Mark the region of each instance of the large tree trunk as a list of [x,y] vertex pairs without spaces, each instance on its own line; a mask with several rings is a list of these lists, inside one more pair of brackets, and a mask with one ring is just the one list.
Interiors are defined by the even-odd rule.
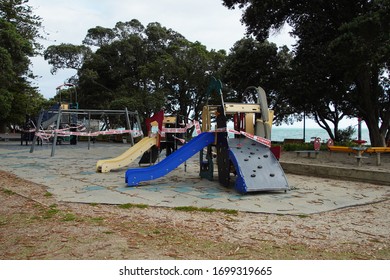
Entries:
[[378,72],[374,73],[367,67],[361,71],[357,77],[356,82],[358,99],[357,100],[357,108],[361,116],[365,122],[369,131],[371,146],[382,147],[386,146],[385,139],[385,133],[381,133],[379,126],[380,120],[380,107],[378,103],[379,98],[378,89]]
[[386,146],[385,135],[382,134],[378,126],[378,120],[376,120],[371,118],[369,119],[365,119],[365,122],[369,131],[371,146],[376,147],[384,147]]

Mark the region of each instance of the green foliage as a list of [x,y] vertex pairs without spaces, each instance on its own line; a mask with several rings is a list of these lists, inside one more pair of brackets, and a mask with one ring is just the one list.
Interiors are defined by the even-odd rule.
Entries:
[[43,102],[42,96],[38,94],[35,88],[31,87],[28,78],[34,77],[29,69],[30,61],[29,57],[33,56],[40,50],[41,45],[35,40],[40,37],[39,32],[41,25],[40,18],[32,14],[32,8],[27,4],[28,0],[19,0],[11,1],[1,0],[0,3],[0,92],[0,131],[4,131],[6,126],[11,126],[20,125],[24,122],[26,114],[31,114],[35,113],[37,104]]
[[64,68],[79,70],[83,64],[84,60],[89,56],[91,52],[90,48],[82,45],[78,46],[70,44],[61,44],[57,46],[52,45],[48,47],[44,52],[44,59],[49,61],[47,62],[52,65],[51,73],[54,74],[60,69],[66,69]]
[[[150,23],[145,27],[136,19],[127,22],[118,22],[113,29],[99,26],[89,29],[83,46],[64,44],[57,46],[50,46],[45,52],[45,58],[53,67],[53,73],[59,69],[68,68],[78,69],[78,84],[79,102],[81,107],[104,108],[113,108],[117,109],[125,107],[132,111],[137,110],[143,120],[162,108],[169,114],[178,114],[188,117],[198,118],[206,101],[206,90],[210,77],[204,73],[215,75],[220,69],[223,64],[226,54],[224,51],[209,51],[199,42],[191,43],[180,34],[157,23]],[[89,46],[98,47],[94,53],[90,52]]]
[[283,151],[289,151],[306,150],[314,150],[313,145],[314,144],[308,143],[286,143],[285,145],[284,143],[282,147]]
[[338,133],[339,138],[338,139],[339,142],[350,142],[352,140],[353,136],[353,135],[356,131],[355,127],[349,126],[348,127],[344,129],[340,129]]
[[14,191],[7,189],[3,189],[3,193],[9,195],[13,195],[16,193]]
[[54,205],[50,205],[49,209],[46,209],[45,213],[43,214],[43,218],[46,219],[50,219],[52,218],[59,213],[61,212],[59,211],[61,210],[57,209],[57,205],[53,204]]
[[71,213],[67,213],[63,216],[62,221],[68,222],[69,221],[75,221],[77,218],[75,214]]
[[[389,0],[329,1],[300,1],[298,6],[294,1],[257,1],[223,0],[224,4],[231,9],[238,6],[244,10],[243,21],[247,26],[248,33],[252,34],[260,41],[266,39],[272,31],[277,30],[288,23],[292,28],[291,34],[297,38],[297,43],[294,48],[294,58],[292,62],[289,82],[290,88],[286,90],[287,103],[294,107],[298,112],[305,112],[313,116],[320,126],[327,130],[332,139],[338,139],[338,123],[344,116],[355,117],[362,117],[370,132],[370,140],[373,145],[381,146],[385,144],[385,134],[390,135],[390,112],[389,83],[388,79],[390,50],[390,4]],[[328,122],[334,123],[334,131],[329,127]]]
[[210,213],[219,212],[232,215],[237,215],[238,213],[238,211],[237,210],[229,209],[224,209],[206,208],[200,208],[192,206],[180,206],[178,207],[174,207],[173,209],[177,211],[190,212],[196,212],[194,211],[201,212],[205,212]]
[[294,114],[294,108],[290,106],[283,95],[288,84],[286,79],[292,58],[292,54],[286,46],[278,49],[276,45],[267,41],[261,42],[249,37],[240,40],[236,42],[227,58],[223,68],[223,79],[232,89],[231,94],[226,99],[237,102],[257,103],[257,92],[246,90],[249,86],[260,86],[266,90],[267,94],[269,107],[275,111],[274,119],[277,124],[287,120],[290,115]]
[[124,209],[138,208],[143,209],[148,208],[148,205],[142,204],[136,204],[128,203],[126,204],[122,204],[118,206],[119,208]]
[[1,110],[0,119],[0,124],[3,120],[3,122],[7,121],[8,118],[11,112],[12,108],[13,94],[5,89],[1,88],[0,89],[0,112]]

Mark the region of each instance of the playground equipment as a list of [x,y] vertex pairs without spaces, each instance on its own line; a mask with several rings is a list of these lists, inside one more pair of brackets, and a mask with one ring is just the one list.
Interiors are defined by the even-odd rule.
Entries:
[[[250,90],[256,90],[258,97],[258,104],[224,103],[222,95],[222,83],[213,79],[211,90],[215,90],[221,97],[222,105],[206,105],[203,110],[202,119],[202,133],[195,137],[189,142],[157,164],[152,167],[127,169],[125,176],[125,180],[128,186],[135,186],[141,182],[156,179],[164,176],[200,151],[200,176],[204,178],[213,179],[212,149],[216,148],[219,182],[225,186],[230,186],[230,173],[236,174],[235,189],[241,193],[264,191],[286,191],[289,187],[286,177],[277,159],[270,148],[271,144],[270,138],[273,113],[267,106],[264,89],[251,87]],[[227,130],[227,118],[229,114],[234,116],[235,122],[235,130]],[[228,132],[233,132],[236,136],[232,139],[227,138]],[[207,148],[206,155],[206,162],[203,158],[203,148]],[[216,129],[212,128],[212,119],[216,120]]]
[[[217,124],[217,140],[215,144],[217,152],[218,176],[219,182],[226,187],[230,185],[231,178],[231,174],[235,174],[235,188],[238,192],[242,193],[264,191],[284,191],[289,188],[287,180],[281,167],[274,153],[271,149],[271,131],[273,115],[273,111],[268,109],[265,92],[262,88],[251,87],[246,90],[252,90],[256,91],[258,98],[258,104],[229,103],[222,101],[222,105],[216,106],[212,106],[206,105],[203,110],[202,119],[202,131],[211,130],[211,120],[215,117]],[[209,168],[212,158],[210,153],[211,149],[207,149],[206,161],[203,160],[201,151],[201,177],[206,178],[210,178],[212,174],[213,170]],[[227,115],[233,115],[234,123],[234,130],[227,130]],[[236,136],[232,138],[227,138],[227,131],[232,133]]]
[[204,132],[194,138],[182,147],[174,152],[169,156],[164,159],[160,162],[155,165],[145,168],[139,168],[129,169],[126,171],[125,180],[129,186],[133,186],[137,185],[142,181],[146,181],[156,179],[166,175],[195,154],[208,145],[213,144],[215,137],[214,133]]
[[[34,137],[30,151],[33,154],[37,138],[53,143],[52,148],[51,156],[55,155],[56,144],[60,144],[63,139],[70,138],[70,144],[77,145],[77,137],[80,136],[88,137],[88,150],[90,147],[91,138],[95,139],[98,135],[109,135],[128,134],[130,138],[131,144],[134,144],[134,137],[142,136],[139,117],[137,112],[129,112],[126,107],[124,110],[102,110],[80,109],[69,109],[68,104],[58,104],[50,109],[41,111],[35,126],[34,133]],[[126,125],[126,129],[111,129],[110,121],[110,117],[123,118]],[[92,125],[94,120],[97,120],[97,126]]]
[[[152,165],[156,161],[161,150],[166,149],[168,157],[173,152],[177,150],[177,142],[174,138],[177,133],[185,133],[187,128],[177,128],[177,122],[178,118],[175,116],[164,116],[164,112],[162,110],[150,118],[146,119],[146,125],[149,136],[144,138],[130,148],[122,154],[112,159],[98,160],[96,167],[97,172],[105,173],[127,166],[139,157],[142,156],[139,162],[139,165],[144,164]],[[152,133],[153,128],[157,126],[156,133]],[[158,130],[161,133],[157,133]]]
[[137,143],[122,154],[112,159],[103,160],[99,160],[96,165],[97,172],[105,173],[117,169],[127,166],[140,156],[141,156],[151,148],[157,144],[157,139],[156,134],[152,136],[143,138]]
[[[139,117],[137,112],[129,112],[126,107],[124,110],[102,110],[80,109],[78,104],[76,86],[70,83],[66,83],[55,88],[57,92],[56,96],[60,101],[48,110],[41,109],[38,119],[29,118],[21,135],[21,143],[26,139],[26,144],[33,137],[30,153],[33,153],[37,139],[41,143],[43,142],[52,143],[52,149],[51,156],[55,156],[55,149],[57,144],[61,144],[68,141],[72,145],[76,145],[79,136],[88,137],[88,149],[90,149],[91,137],[94,142],[98,135],[119,135],[128,134],[132,145],[134,144],[134,137],[143,136],[142,132]],[[120,123],[121,122],[126,124],[126,128],[112,129],[111,121]],[[67,96],[64,103],[62,99],[63,95]],[[61,90],[66,87],[67,91]]]

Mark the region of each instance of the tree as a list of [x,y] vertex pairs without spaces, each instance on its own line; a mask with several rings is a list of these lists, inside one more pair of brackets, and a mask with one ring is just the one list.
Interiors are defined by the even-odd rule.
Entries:
[[111,29],[102,27],[101,26],[97,26],[97,27],[89,29],[87,35],[83,41],[83,44],[87,44],[85,45],[100,47],[107,44],[111,43],[112,41],[116,36],[115,32]]
[[[385,78],[389,70],[389,26],[390,4],[389,0],[328,1],[324,0],[320,1],[296,0],[281,1],[229,0],[224,0],[224,4],[230,8],[238,7],[244,9],[243,20],[247,26],[248,33],[255,35],[258,40],[263,40],[267,38],[271,30],[277,30],[287,23],[293,28],[292,34],[298,39],[295,51],[296,70],[301,74],[300,78],[307,78],[307,83],[311,90],[304,93],[311,96],[302,103],[308,106],[311,112],[321,119],[320,107],[329,107],[325,112],[335,107],[333,115],[361,116],[366,123],[370,133],[371,144],[375,146],[385,146],[385,135],[388,135],[390,118],[388,84]],[[324,91],[328,87],[328,94]],[[332,119],[337,122],[337,117]],[[334,88],[329,87],[334,84]]]
[[64,44],[49,46],[44,52],[44,59],[49,61],[47,62],[52,65],[51,73],[54,74],[60,69],[70,69],[79,70],[85,61],[89,56],[92,52],[90,48],[86,46],[82,45],[77,46],[77,45],[62,43]]
[[40,18],[32,14],[32,8],[27,3],[28,1],[16,0],[12,1],[0,0],[0,56],[1,60],[0,73],[0,107],[1,111],[0,120],[0,131],[4,131],[6,127],[20,125],[24,122],[26,114],[32,114],[36,113],[36,107],[31,105],[44,101],[42,97],[29,83],[28,78],[34,77],[29,69],[30,61],[29,57],[36,55],[42,46],[35,40],[40,37],[39,32],[41,25]]
[[[137,19],[126,22],[118,22],[113,29],[98,26],[89,30],[82,46],[77,46],[65,44],[58,46],[50,46],[45,52],[45,57],[53,67],[54,73],[57,69],[66,68],[78,68],[78,94],[80,106],[87,106],[95,108],[113,108],[126,107],[133,111],[137,110],[142,118],[146,118],[162,108],[169,114],[178,114],[188,118],[198,118],[206,99],[206,90],[209,80],[209,75],[215,75],[223,65],[226,54],[224,51],[208,51],[205,46],[198,42],[190,42],[179,33],[167,28],[156,22],[149,23],[145,28]],[[94,47],[95,52],[90,51],[89,45]]]
[[286,78],[289,72],[290,62],[292,57],[287,47],[278,48],[276,44],[266,41],[260,42],[250,37],[246,37],[236,42],[226,60],[223,70],[224,81],[232,88],[234,94],[229,97],[232,101],[239,102],[244,102],[257,103],[257,96],[253,95],[258,93],[253,91],[245,91],[249,86],[261,86],[267,93],[268,104],[276,113],[274,120],[276,123],[280,123],[293,113],[290,108],[286,106],[282,92],[286,90],[287,83]]

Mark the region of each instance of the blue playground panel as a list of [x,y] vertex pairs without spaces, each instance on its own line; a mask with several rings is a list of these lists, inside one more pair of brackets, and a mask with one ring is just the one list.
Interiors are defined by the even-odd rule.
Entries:
[[167,174],[176,168],[185,161],[193,156],[202,149],[207,146],[214,142],[214,133],[204,132],[199,135],[167,157],[163,160],[155,165],[145,168],[136,168],[127,170],[125,176],[125,181],[128,186],[134,186],[138,185],[141,181],[147,181],[157,179]]
[[[272,152],[268,147],[247,138],[241,138],[237,139],[228,139],[229,149],[229,158],[235,168],[237,175],[235,182],[235,188],[237,192],[242,193],[265,191],[285,191],[289,189],[287,179],[282,168]],[[214,143],[215,137],[215,133],[205,132],[199,135],[157,164],[146,168],[134,168],[126,170],[125,181],[128,186],[135,186],[142,182],[157,179],[164,176],[176,168],[185,161],[193,156],[203,148]]]
[[235,188],[238,192],[242,193],[264,191],[285,191],[289,189],[289,186],[283,170],[275,156],[269,148],[248,138],[240,138],[238,139],[228,139],[229,149],[229,158],[233,164],[237,173]]

